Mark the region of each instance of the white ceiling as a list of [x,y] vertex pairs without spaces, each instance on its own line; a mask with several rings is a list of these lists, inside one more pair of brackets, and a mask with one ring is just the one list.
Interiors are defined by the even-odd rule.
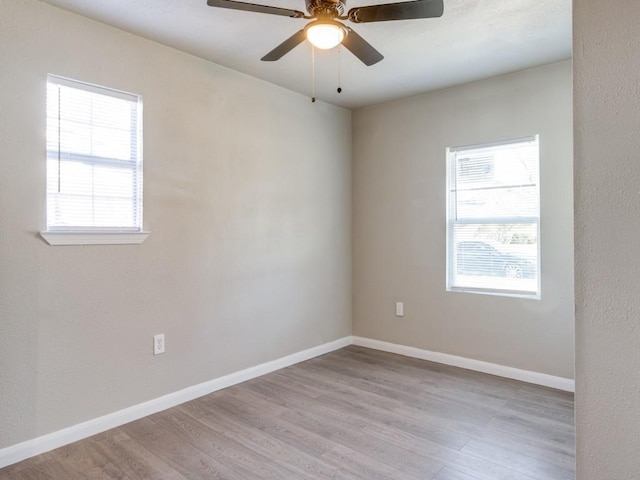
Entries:
[[[379,63],[368,68],[344,48],[316,52],[316,97],[329,103],[354,108],[570,58],[571,54],[571,0],[444,0],[445,12],[442,18],[349,25],[386,57]],[[43,0],[48,3],[193,54],[216,63],[310,96],[312,89],[311,47],[306,41],[277,62],[260,62],[260,58],[305,25],[306,20],[256,13],[208,7],[204,0]],[[248,0],[252,2],[305,11],[304,0]],[[389,0],[353,0],[347,7],[389,2]],[[337,93],[339,70],[343,92]]]

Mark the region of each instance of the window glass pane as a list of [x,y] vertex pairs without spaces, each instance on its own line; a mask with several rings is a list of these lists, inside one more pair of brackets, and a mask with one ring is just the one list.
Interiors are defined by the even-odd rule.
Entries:
[[48,215],[50,220],[58,226],[66,226],[73,227],[79,225],[92,225],[92,200],[91,196],[82,196],[63,194],[53,194],[51,200],[48,204]]
[[456,151],[456,172],[460,189],[467,188],[513,186],[537,183],[538,173],[537,142],[533,141],[527,141],[519,144],[512,144],[482,147],[460,150]]
[[139,153],[140,98],[134,95],[56,77],[50,76],[47,88],[47,222],[49,228],[94,228],[141,229],[141,159]]
[[127,168],[117,168],[105,166],[94,166],[94,173],[95,177],[94,184],[94,194],[98,196],[109,197],[127,198],[131,201],[135,190],[134,185],[134,177],[135,171]]
[[539,259],[538,236],[539,224],[538,143],[537,138],[510,142],[501,144],[452,149],[449,156],[449,184],[448,223],[448,289],[466,290],[470,291],[535,295],[539,293]]
[[92,130],[92,142],[91,149],[92,155],[122,160],[129,160],[132,154],[131,147],[131,134],[129,130],[121,130],[112,128],[100,127],[94,126]]
[[537,223],[524,224],[459,224],[454,226],[453,236],[455,240],[452,257],[453,265],[453,285],[504,290],[511,290],[534,293],[537,291],[537,257],[538,253],[537,234]]
[[131,209],[131,200],[114,197],[95,197],[94,215],[95,215],[94,221],[102,225],[117,227],[123,225],[131,224],[135,220],[134,215]]
[[[60,151],[61,153],[65,152],[86,155],[91,155],[91,149],[92,133],[90,125],[82,123],[69,121],[61,120],[59,134],[55,134],[54,137],[59,139]],[[57,144],[55,148],[57,149]]]
[[458,190],[457,195],[457,202],[456,215],[457,219],[475,219],[495,217],[533,217],[537,216],[538,204],[537,206],[538,190],[537,184],[519,187],[467,190]]

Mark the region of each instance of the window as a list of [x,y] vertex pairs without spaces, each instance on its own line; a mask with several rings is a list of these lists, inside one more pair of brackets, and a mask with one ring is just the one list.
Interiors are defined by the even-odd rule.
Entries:
[[539,167],[538,136],[529,138],[484,145],[448,149],[447,254],[447,290],[539,297],[540,293],[539,216]]
[[[140,243],[144,238],[135,239],[137,233],[142,233],[142,101],[140,96],[49,75],[47,86],[47,116],[46,133],[47,155],[47,231],[42,234],[51,243],[51,239],[70,238],[80,233],[94,241],[73,240],[65,243]],[[113,234],[124,235],[124,239],[104,240]]]

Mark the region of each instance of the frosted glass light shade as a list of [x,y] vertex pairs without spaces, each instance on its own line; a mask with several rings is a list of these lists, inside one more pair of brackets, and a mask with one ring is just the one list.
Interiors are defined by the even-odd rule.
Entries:
[[311,25],[306,31],[307,38],[311,44],[320,49],[330,49],[335,47],[341,43],[345,35],[344,28],[338,24],[320,23],[319,24]]

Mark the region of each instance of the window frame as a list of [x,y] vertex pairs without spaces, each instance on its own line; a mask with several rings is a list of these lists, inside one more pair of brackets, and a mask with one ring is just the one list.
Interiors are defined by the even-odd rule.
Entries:
[[[471,293],[541,300],[541,263],[540,218],[541,203],[540,188],[540,140],[538,134],[531,136],[486,143],[451,147],[446,148],[446,292]],[[457,191],[452,189],[455,184],[455,166],[456,154],[462,151],[494,147],[535,141],[537,148],[537,168],[538,172],[536,185],[537,203],[535,216],[487,217],[459,220],[455,218]],[[525,290],[455,285],[456,274],[455,269],[457,265],[455,258],[456,254],[454,229],[456,225],[470,225],[475,224],[492,225],[533,224],[534,222],[536,227],[536,292]]]
[[[136,104],[135,120],[129,132],[136,152],[135,164],[125,165],[119,159],[81,153],[69,152],[64,155],[64,160],[92,166],[103,165],[135,171],[135,185],[132,191],[132,207],[134,211],[137,225],[120,227],[108,226],[79,226],[49,225],[49,211],[50,195],[48,183],[48,170],[51,160],[61,159],[58,150],[49,150],[48,145],[49,138],[46,139],[45,157],[47,172],[45,184],[45,230],[39,233],[50,245],[75,245],[140,244],[150,235],[143,228],[143,103],[141,95],[131,93],[51,74],[47,74],[46,89],[48,90],[51,84],[128,101]],[[49,112],[45,112],[45,117],[48,118]]]

